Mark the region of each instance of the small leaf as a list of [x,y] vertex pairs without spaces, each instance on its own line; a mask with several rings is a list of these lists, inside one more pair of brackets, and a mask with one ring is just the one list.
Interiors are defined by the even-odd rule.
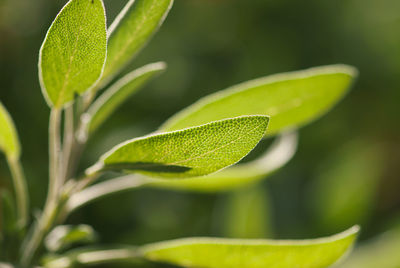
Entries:
[[173,0],[130,0],[123,9],[109,28],[108,32],[109,38],[107,51],[107,59],[103,76],[105,83],[113,78],[138,52],[141,49],[146,45],[149,40],[162,24],[173,4]]
[[164,262],[185,267],[220,268],[245,267],[248,268],[283,268],[304,267],[321,268],[330,266],[343,256],[352,246],[355,241],[359,228],[356,226],[342,233],[330,237],[310,240],[290,241],[262,240],[247,240],[215,238],[189,238],[151,244],[141,248],[143,256],[152,261]]
[[245,116],[213,122],[200,126],[173,132],[158,134],[134,139],[126,142],[119,145],[103,156],[98,164],[93,167],[94,170],[101,169],[105,170],[109,169],[113,170],[117,169],[134,171],[136,170],[146,174],[164,177],[175,177],[177,178],[199,176],[209,174],[236,163],[252,150],[263,136],[267,128],[268,122],[268,117],[264,116]]
[[116,109],[134,93],[153,77],[165,69],[166,65],[161,62],[157,63],[149,64],[130,73],[125,76],[118,81],[100,96],[89,109],[88,113],[90,117],[89,132],[94,132]]
[[160,188],[185,191],[208,192],[230,191],[256,182],[268,176],[286,164],[293,156],[296,151],[297,145],[297,137],[296,133],[285,133],[275,141],[267,151],[260,157],[255,160],[242,164],[238,164],[223,170],[217,173],[201,177],[190,178],[183,180],[149,180],[148,187]]
[[174,116],[161,127],[161,131],[168,131],[180,129],[197,125],[212,121],[244,115],[257,114],[270,116],[271,120],[269,130],[266,135],[271,136],[289,128],[299,127],[323,115],[339,101],[348,90],[357,71],[353,68],[345,65],[335,65],[315,68],[306,70],[270,76],[243,83],[220,92],[215,93],[200,100]]
[[0,151],[4,152],[8,158],[13,159],[18,159],[20,156],[20,145],[16,129],[13,122],[11,117],[0,101]]
[[66,249],[73,245],[78,244],[85,244],[94,242],[96,239],[96,234],[92,227],[88,225],[82,225],[73,226],[69,225],[60,225],[54,228],[47,236],[45,240],[45,246],[49,251],[54,252]]
[[65,5],[52,24],[47,34],[40,51],[39,66],[39,76],[43,93],[49,105],[59,108],[72,101],[76,93],[80,95],[90,89],[98,80],[102,72],[106,55],[106,22],[104,6],[102,0],[71,0]]

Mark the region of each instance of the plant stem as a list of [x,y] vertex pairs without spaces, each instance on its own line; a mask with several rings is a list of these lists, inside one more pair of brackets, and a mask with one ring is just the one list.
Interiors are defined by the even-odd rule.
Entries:
[[72,104],[66,108],[65,111],[64,138],[63,143],[63,158],[64,162],[63,171],[63,175],[62,182],[64,182],[70,178],[71,176],[71,170],[70,166],[72,161],[73,161],[73,149],[75,141],[75,137],[74,133],[75,129],[74,122],[74,105]]
[[139,250],[136,248],[127,247],[129,248],[108,249],[100,250],[93,250],[76,254],[72,256],[63,257],[53,260],[46,264],[46,267],[51,268],[68,268],[73,267],[78,264],[81,265],[88,265],[103,264],[119,262],[137,261],[140,260],[141,255]]
[[28,210],[29,204],[28,193],[24,173],[19,159],[7,158],[8,163],[13,177],[14,186],[15,190],[17,207],[18,213],[18,226],[22,228],[26,226],[28,219]]
[[29,267],[34,256],[41,244],[44,237],[52,226],[56,218],[61,201],[60,198],[60,194],[62,186],[61,159],[62,155],[60,130],[61,124],[61,118],[62,110],[57,108],[53,108],[50,115],[49,130],[49,180],[48,195],[43,212],[33,230],[31,235],[26,237],[21,249],[21,267]]
[[50,115],[49,132],[49,180],[48,199],[45,203],[51,203],[52,201],[57,199],[62,185],[62,171],[61,167],[62,159],[61,136],[60,132],[61,120],[61,110],[57,108],[53,108]]

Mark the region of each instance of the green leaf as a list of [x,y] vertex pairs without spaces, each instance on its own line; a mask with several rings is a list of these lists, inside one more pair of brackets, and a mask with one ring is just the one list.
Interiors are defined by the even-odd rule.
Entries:
[[246,116],[218,121],[203,125],[178,131],[152,135],[134,139],[121,144],[116,147],[102,157],[99,163],[92,168],[92,172],[101,169],[140,171],[145,174],[154,175],[162,177],[175,177],[177,178],[199,176],[209,174],[236,163],[252,150],[263,136],[267,128],[269,119],[265,116]]
[[123,77],[101,95],[93,104],[88,111],[90,117],[89,132],[93,132],[128,98],[139,89],[147,82],[156,75],[165,70],[166,66],[162,61],[157,63],[149,64],[130,73]]
[[69,225],[60,225],[54,228],[47,236],[44,242],[47,249],[52,252],[63,250],[70,247],[71,245],[84,243],[85,244],[94,242],[96,239],[96,234],[92,227],[88,225],[82,225],[84,224],[75,226]]
[[114,77],[147,43],[154,33],[156,32],[163,22],[173,4],[173,0],[130,0],[123,9],[109,28],[108,32],[109,38],[107,51],[107,59],[103,76],[104,83],[106,83]]
[[77,93],[81,95],[92,87],[98,80],[102,72],[106,55],[106,44],[107,40],[106,29],[106,22],[104,6],[102,0],[71,0],[65,5],[52,24],[47,34],[40,51],[39,64],[39,76],[43,93],[49,105],[59,108],[72,101]]
[[202,192],[211,192],[228,191],[240,188],[247,185],[255,183],[260,180],[265,178],[279,169],[287,163],[293,156],[296,150],[297,144],[297,137],[296,133],[285,133],[277,139],[263,155],[255,160],[245,163],[232,166],[217,173],[201,177],[190,178],[183,180],[150,180],[145,186],[175,190]]
[[314,68],[302,71],[274,75],[246,82],[208,96],[195,103],[174,116],[161,127],[161,131],[168,131],[180,129],[197,125],[212,121],[244,115],[257,114],[270,116],[271,120],[267,136],[275,135],[285,129],[301,126],[321,116],[334,106],[348,90],[357,72],[354,68],[344,65],[334,65]]
[[219,238],[193,238],[181,239],[164,242],[156,243],[145,246],[141,248],[143,256],[152,261],[164,262],[185,267],[220,268],[245,267],[248,268],[290,268],[297,267],[318,268],[327,267],[333,264],[349,250],[355,241],[359,228],[356,226],[342,233],[330,237],[310,240],[292,241],[258,240],[225,239]]
[[11,117],[1,102],[0,103],[0,151],[4,152],[8,158],[13,159],[18,159],[20,156],[20,145],[16,129],[13,122]]

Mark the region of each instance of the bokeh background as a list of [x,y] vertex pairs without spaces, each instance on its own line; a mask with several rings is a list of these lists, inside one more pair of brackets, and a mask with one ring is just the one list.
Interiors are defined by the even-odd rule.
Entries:
[[[104,151],[121,141],[153,131],[168,117],[203,96],[243,81],[271,74],[336,63],[346,63],[359,68],[360,75],[353,89],[345,99],[324,117],[300,130],[300,142],[297,154],[286,167],[255,186],[250,186],[238,191],[219,194],[203,194],[144,189],[118,194],[89,205],[72,215],[68,222],[90,224],[98,231],[100,243],[125,243],[134,245],[188,236],[210,236],[260,238],[309,238],[328,235],[341,231],[355,224],[362,225],[361,244],[389,230],[400,230],[400,12],[400,1],[396,0],[247,0],[176,0],[166,22],[152,41],[132,63],[126,71],[150,62],[162,60],[168,62],[168,70],[133,97],[101,128],[89,144],[82,167],[91,164]],[[44,201],[47,185],[47,129],[49,110],[41,94],[37,76],[38,51],[49,25],[65,2],[60,0],[0,0],[0,99],[15,119],[23,147],[23,163],[26,170],[33,206],[39,208]],[[105,0],[109,24],[127,0]],[[11,187],[10,176],[4,157],[0,155],[0,187]]]

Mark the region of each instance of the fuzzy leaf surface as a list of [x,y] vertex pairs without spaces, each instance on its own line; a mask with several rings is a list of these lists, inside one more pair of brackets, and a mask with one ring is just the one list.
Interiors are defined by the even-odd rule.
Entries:
[[226,239],[220,238],[192,238],[180,239],[152,244],[142,248],[142,253],[144,257],[152,261],[164,262],[185,267],[222,268],[242,267],[251,268],[291,268],[296,267],[319,268],[327,267],[333,264],[345,254],[352,246],[356,239],[358,231],[358,227],[354,227],[344,232],[330,237],[317,239],[293,241],[265,240]]
[[87,91],[97,82],[101,75],[106,57],[106,49],[107,41],[105,12],[102,0],[71,0],[64,7],[57,16],[51,26],[41,47],[39,61],[39,76],[43,93],[49,105],[59,108],[72,101],[76,94],[80,95]]
[[183,110],[167,121],[159,130],[164,131],[171,131],[222,119],[251,114],[268,115],[271,120],[267,135],[272,136],[286,129],[299,127],[321,116],[334,106],[344,95],[348,91],[357,71],[352,67],[344,65],[334,65],[314,68],[306,70],[274,75],[246,82],[208,96]]
[[108,45],[107,59],[103,76],[104,81],[108,81],[114,77],[138,52],[142,48],[146,45],[149,40],[159,28],[165,19],[173,3],[173,0],[130,0],[123,9],[109,28],[108,33],[109,36]]
[[203,125],[178,131],[152,135],[134,139],[121,144],[116,147],[102,157],[100,161],[94,168],[117,170],[121,170],[140,171],[145,174],[172,178],[178,178],[200,176],[212,173],[231,165],[237,162],[250,152],[257,144],[264,135],[268,125],[269,118],[265,116],[246,116],[218,121]]

